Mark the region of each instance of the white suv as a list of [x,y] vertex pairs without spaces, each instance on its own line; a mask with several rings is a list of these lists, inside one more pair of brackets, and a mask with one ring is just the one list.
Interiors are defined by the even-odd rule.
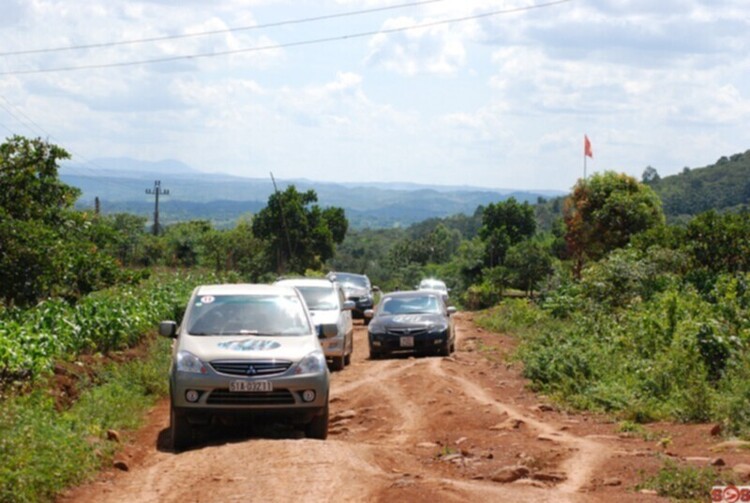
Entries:
[[304,426],[307,437],[325,439],[327,435],[329,411],[329,373],[316,330],[301,294],[295,288],[269,285],[227,284],[199,286],[194,290],[179,329],[175,321],[162,321],[159,334],[175,339],[170,376],[172,447],[179,450],[189,445],[198,426],[227,421],[251,421],[257,418],[281,418]]
[[326,279],[304,278],[279,279],[274,285],[290,286],[297,288],[302,295],[312,316],[313,322],[318,328],[322,347],[327,358],[331,360],[333,370],[342,370],[350,363],[353,350],[353,332],[352,311],[355,306],[354,302],[346,299],[342,287],[337,283]]

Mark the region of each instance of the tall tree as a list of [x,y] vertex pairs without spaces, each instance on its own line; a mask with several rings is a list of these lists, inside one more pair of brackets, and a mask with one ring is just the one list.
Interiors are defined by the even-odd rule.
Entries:
[[486,265],[491,268],[504,263],[506,253],[510,247],[534,235],[536,227],[534,208],[526,202],[522,204],[512,197],[504,201],[488,205],[484,210],[482,218],[482,226],[479,231],[479,235],[485,243],[486,249]]
[[118,279],[119,273],[115,260],[99,248],[109,243],[111,233],[94,222],[92,216],[74,211],[72,207],[79,194],[78,190],[61,182],[58,177],[58,161],[70,157],[64,149],[40,140],[15,136],[0,145],[0,262],[0,298],[7,304],[28,305],[48,296],[60,296],[73,300],[89,291],[110,285]]
[[612,250],[626,245],[635,234],[664,223],[664,217],[659,197],[650,187],[639,182],[630,176],[609,171],[602,174],[596,174],[585,180],[579,180],[570,196],[565,200],[564,215],[567,230],[565,238],[571,255],[575,262],[575,270],[578,275],[586,260],[598,260]]
[[302,193],[298,191],[294,185],[290,185],[284,192],[275,192],[269,198],[267,206],[254,217],[252,227],[254,235],[267,242],[269,249],[269,258],[279,275],[289,271],[301,273],[308,269],[317,269],[334,254],[336,245],[342,242],[349,226],[342,208],[328,208],[324,210],[317,205],[317,194],[312,190]]
[[39,139],[30,139],[20,136],[13,136],[0,146],[0,206],[9,217],[20,220],[41,220],[49,222],[55,221],[62,210],[70,209],[80,194],[79,190],[61,182],[58,177],[58,161],[70,158],[69,154],[63,149]]

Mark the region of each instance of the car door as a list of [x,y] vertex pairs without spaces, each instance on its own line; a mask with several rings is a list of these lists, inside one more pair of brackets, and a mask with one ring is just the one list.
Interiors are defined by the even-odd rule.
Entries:
[[353,323],[351,310],[344,310],[343,305],[346,300],[346,296],[342,288],[338,284],[336,289],[339,299],[340,319],[342,324],[343,324],[345,336],[345,348],[349,348],[348,352],[353,351]]

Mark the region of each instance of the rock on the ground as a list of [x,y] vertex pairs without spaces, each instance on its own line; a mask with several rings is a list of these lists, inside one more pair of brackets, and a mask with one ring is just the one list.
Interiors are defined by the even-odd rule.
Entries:
[[513,418],[509,418],[502,422],[490,427],[489,429],[495,431],[503,431],[517,429],[524,424],[524,420]]
[[114,461],[113,466],[118,469],[124,471],[129,471],[129,466],[125,461],[121,460],[118,460]]
[[490,477],[491,481],[502,483],[509,483],[528,476],[530,471],[526,466],[514,465],[512,466],[507,466],[500,469],[493,473]]
[[743,481],[750,481],[750,464],[741,463],[736,465],[732,467],[733,472],[737,474]]

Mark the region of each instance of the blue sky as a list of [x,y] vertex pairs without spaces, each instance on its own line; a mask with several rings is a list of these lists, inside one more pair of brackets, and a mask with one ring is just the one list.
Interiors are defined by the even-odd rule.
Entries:
[[[715,162],[719,157],[750,149],[750,14],[746,0],[574,0],[552,6],[399,32],[307,45],[156,64],[30,74],[15,71],[114,63],[275,45],[384,30],[543,4],[550,0],[445,0],[352,16],[200,37],[37,54],[0,56],[0,135],[44,136],[72,152],[76,161],[125,156],[150,161],[177,159],[198,169],[253,177],[302,178],[330,181],[391,181],[522,189],[570,189],[583,172],[583,134],[592,140],[594,158],[588,161],[588,171],[618,170],[639,177],[648,164],[664,176]],[[110,42],[267,24],[410,3],[406,0],[222,0],[0,0],[0,53]]]

